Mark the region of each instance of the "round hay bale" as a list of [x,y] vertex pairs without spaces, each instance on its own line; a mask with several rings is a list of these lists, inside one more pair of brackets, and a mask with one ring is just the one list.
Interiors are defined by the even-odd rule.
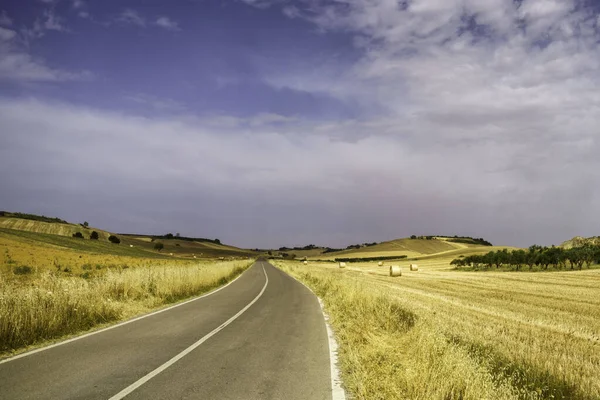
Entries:
[[390,265],[390,270],[389,274],[393,277],[400,276],[402,275],[401,271],[401,267],[396,265],[392,265],[391,267]]
[[410,264],[410,271],[418,271],[419,269],[417,264]]
[[171,257],[172,255],[173,257],[173,253],[169,253]]
[[378,262],[378,266],[383,266],[383,262],[379,261],[381,262]]
[[346,267],[346,263],[344,262],[340,262],[339,264],[339,268],[344,268]]
[[303,264],[306,265],[309,263],[306,261],[304,261]]
[[128,246],[131,248],[135,247],[131,244]]

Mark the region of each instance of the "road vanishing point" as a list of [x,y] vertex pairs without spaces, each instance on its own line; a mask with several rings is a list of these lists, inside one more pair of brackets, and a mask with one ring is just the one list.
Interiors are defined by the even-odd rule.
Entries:
[[265,261],[258,261],[230,284],[208,294],[160,311],[108,328],[0,361],[0,399],[104,399],[236,399],[339,400],[344,398],[332,360],[330,337],[318,299],[308,288]]

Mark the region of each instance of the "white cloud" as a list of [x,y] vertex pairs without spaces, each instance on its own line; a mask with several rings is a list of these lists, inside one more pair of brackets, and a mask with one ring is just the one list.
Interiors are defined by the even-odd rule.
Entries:
[[140,15],[137,11],[130,9],[126,9],[117,17],[117,21],[124,24],[137,25],[135,26],[146,27],[146,22],[145,18]]
[[47,30],[52,30],[62,32],[67,32],[68,30],[64,24],[64,19],[56,15],[53,10],[45,10],[43,13],[43,28]]
[[1,10],[3,11],[0,14],[0,26],[11,26],[13,22],[12,23],[12,19],[9,18],[5,10]]
[[4,79],[20,81],[77,81],[93,79],[94,75],[88,71],[74,72],[48,67],[42,60],[37,60],[30,55],[24,52],[0,53],[0,80]]
[[125,99],[134,103],[140,104],[151,108],[156,111],[171,112],[183,112],[186,108],[184,105],[172,99],[164,98],[158,98],[160,97],[139,93],[141,94],[126,95]]
[[0,41],[5,42],[9,41],[16,37],[16,32],[12,30],[0,27]]
[[245,3],[254,7],[261,8],[267,8],[273,5],[278,4],[284,3],[286,0],[241,0]]
[[[313,70],[293,69],[269,76],[268,80],[275,86],[327,93],[342,99],[352,99],[364,104],[378,104],[402,125],[413,115],[450,118],[462,127],[460,137],[467,135],[477,137],[481,134],[480,127],[491,121],[508,124],[507,117],[515,118],[514,124],[498,130],[493,136],[518,135],[519,123],[527,123],[528,117],[524,111],[552,116],[560,116],[573,124],[573,131],[583,132],[576,127],[580,112],[596,113],[600,83],[600,48],[594,22],[585,10],[575,8],[573,0],[525,0],[520,7],[516,3],[499,0],[484,2],[473,0],[414,0],[404,9],[395,1],[358,0],[350,2],[311,2],[311,12],[302,15],[325,30],[339,30],[350,31],[357,35],[364,55],[358,63],[342,72],[335,68],[330,71],[316,66]],[[436,133],[422,132],[423,136],[436,140]],[[443,125],[435,129],[449,132]]]
[[21,82],[42,81],[67,81],[88,80],[93,79],[93,74],[88,71],[68,71],[48,66],[43,60],[38,59],[31,55],[23,44],[42,37],[46,29],[38,20],[33,28],[27,28],[22,31],[20,35],[16,32],[12,30],[0,27],[0,80],[5,80]]
[[89,12],[85,11],[80,11],[79,13],[78,11],[78,16],[85,19],[90,17],[90,16]]
[[78,9],[83,8],[85,6],[85,2],[82,0],[73,0],[72,4],[73,8]]
[[[412,0],[403,6],[398,1],[378,0],[327,1],[311,0],[282,8],[286,16],[311,21],[323,32],[345,32],[356,36],[355,44],[363,56],[353,65],[328,66],[313,61],[314,67],[284,68],[270,74],[266,80],[274,86],[328,94],[342,100],[354,101],[366,107],[377,105],[385,112],[365,121],[343,121],[312,127],[311,132],[350,142],[379,136],[405,142],[420,179],[439,189],[439,196],[457,200],[460,192],[466,200],[474,196],[504,213],[518,214],[530,221],[524,208],[540,204],[574,214],[574,207],[581,207],[581,213],[571,226],[581,225],[584,211],[597,214],[598,208],[591,202],[600,195],[592,183],[600,179],[600,165],[592,154],[599,149],[600,97],[600,38],[596,13],[573,0],[525,0],[521,3],[502,0]],[[546,214],[550,222],[567,227],[568,221],[553,214],[548,207]],[[417,183],[398,173],[395,178],[401,182]],[[584,200],[569,197],[569,193],[583,193]]]
[[[142,118],[67,105],[34,101],[0,101],[0,120],[14,135],[0,156],[0,171],[11,171],[11,181],[26,182],[31,187],[62,192],[66,196],[97,191],[96,182],[105,182],[102,192],[152,199],[158,188],[191,210],[205,193],[212,196],[210,208],[201,212],[234,216],[250,204],[267,204],[256,218],[271,218],[273,207],[285,207],[287,217],[273,224],[284,230],[290,223],[303,225],[303,240],[319,239],[311,229],[328,220],[319,237],[331,244],[349,243],[361,239],[380,240],[417,232],[468,232],[505,244],[555,243],[575,234],[592,234],[600,214],[599,191],[593,183],[600,179],[599,143],[596,132],[600,114],[579,110],[579,121],[566,119],[542,109],[533,114],[512,115],[509,108],[504,121],[496,116],[488,121],[483,110],[476,110],[481,121],[473,127],[480,133],[474,136],[451,111],[446,115],[416,115],[410,118],[361,122],[272,124],[287,119],[276,115],[261,115],[253,124],[199,119],[190,116]],[[355,141],[340,140],[353,132],[379,131],[384,134],[358,137]],[[244,227],[234,218],[225,222],[231,233]],[[20,147],[27,150],[29,163],[22,163]],[[127,210],[138,218],[142,212],[134,207]],[[560,132],[578,129],[577,133],[566,137]],[[520,130],[510,135],[496,135],[515,128]],[[35,170],[44,170],[44,176],[30,175]],[[106,160],[110,159],[112,168],[106,168]],[[542,132],[525,136],[523,132]],[[339,228],[350,225],[345,232]]]
[[180,30],[178,23],[165,16],[162,16],[156,19],[156,25],[162,28],[169,30],[176,31]]

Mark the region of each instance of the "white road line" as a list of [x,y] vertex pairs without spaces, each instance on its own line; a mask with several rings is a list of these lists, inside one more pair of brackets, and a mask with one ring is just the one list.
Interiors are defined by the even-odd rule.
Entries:
[[340,376],[340,372],[337,366],[338,362],[338,345],[332,330],[329,324],[329,316],[326,312],[321,298],[316,295],[313,290],[301,281],[288,274],[286,274],[307,288],[318,300],[324,319],[328,337],[329,350],[330,356],[331,384],[332,400],[346,400],[345,392],[342,386],[342,381]]
[[252,306],[263,294],[267,287],[268,283],[268,277],[263,264],[263,271],[266,281],[260,293],[247,305],[232,317],[196,342],[168,361],[118,393],[110,398],[109,400],[119,400],[131,393],[157,375],[171,366],[198,347],[210,338],[225,328]]
[[332,330],[329,324],[329,315],[325,312],[322,300],[317,296],[325,321],[328,336],[330,357],[331,378],[332,390],[332,400],[346,400],[345,392],[341,385],[342,381],[340,376],[340,372],[337,366],[338,364],[338,345]]
[[187,304],[216,293],[230,285],[242,276],[249,268],[233,280],[225,285],[218,288],[210,292],[178,304],[147,314],[111,326],[92,332],[66,340],[54,344],[29,351],[0,361],[0,364],[6,363],[12,361],[40,352],[91,336],[135,322],[140,320]]

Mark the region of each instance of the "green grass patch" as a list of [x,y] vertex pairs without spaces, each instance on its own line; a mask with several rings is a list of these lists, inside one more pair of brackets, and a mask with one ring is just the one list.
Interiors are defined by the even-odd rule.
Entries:
[[140,247],[130,247],[125,244],[115,244],[102,240],[92,240],[84,239],[41,233],[0,228],[0,232],[13,237],[22,238],[79,251],[103,254],[136,257],[163,259],[169,258],[168,256],[145,250]]

